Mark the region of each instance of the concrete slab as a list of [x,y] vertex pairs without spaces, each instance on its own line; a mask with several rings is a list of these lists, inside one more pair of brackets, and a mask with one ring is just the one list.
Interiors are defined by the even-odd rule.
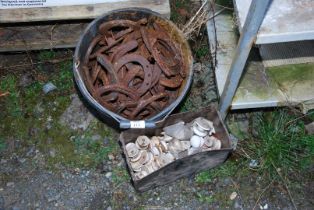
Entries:
[[[314,40],[314,0],[273,0],[262,24],[259,32],[257,37],[256,44],[260,44],[285,42],[305,40]],[[240,32],[241,32],[252,0],[234,0],[234,4],[238,21]]]

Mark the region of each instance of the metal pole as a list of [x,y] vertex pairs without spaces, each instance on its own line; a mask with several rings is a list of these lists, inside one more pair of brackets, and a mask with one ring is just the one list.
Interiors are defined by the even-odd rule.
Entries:
[[223,119],[225,119],[228,111],[230,107],[237,88],[246,63],[248,57],[253,44],[254,44],[259,29],[264,19],[267,10],[272,0],[252,0],[242,31],[235,54],[227,78],[222,94],[220,99],[219,110]]

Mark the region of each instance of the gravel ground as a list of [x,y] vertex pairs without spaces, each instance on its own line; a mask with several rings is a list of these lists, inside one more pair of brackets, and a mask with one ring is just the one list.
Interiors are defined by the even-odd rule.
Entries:
[[[5,133],[6,149],[0,153],[0,210],[49,209],[185,209],[254,209],[294,209],[286,189],[281,184],[275,183],[265,190],[269,183],[265,183],[259,175],[247,170],[249,164],[244,162],[241,168],[237,168],[231,173],[227,173],[229,166],[240,160],[233,156],[224,164],[225,168],[220,168],[219,176],[207,181],[200,182],[198,176],[184,178],[165,186],[156,188],[143,193],[135,192],[130,180],[117,140],[118,132],[109,128],[96,118],[92,116],[79,99],[74,90],[63,93],[52,99],[40,94],[41,101],[37,101],[28,108],[34,114],[22,116],[21,121],[25,118],[29,120],[26,131],[18,135],[7,130],[11,125],[12,121],[1,120],[0,132]],[[217,103],[216,89],[212,73],[208,63],[196,63],[194,67],[195,73],[192,89],[180,110],[192,110],[204,106]],[[83,139],[87,137],[92,142],[101,143],[100,148],[112,148],[109,152],[97,166],[85,166],[80,164],[87,160],[85,156],[97,158],[93,152],[77,149],[77,139]],[[302,209],[313,209],[313,182],[304,181],[293,193],[297,205]],[[246,116],[242,114],[237,117],[232,118],[231,123],[238,122],[242,130],[247,131],[248,122]],[[64,108],[57,99],[64,96],[69,101]],[[17,76],[19,81],[24,81],[25,89],[31,83],[21,76]],[[65,159],[67,151],[72,155],[70,164]],[[10,55],[1,55],[8,62]],[[0,105],[6,108],[4,100],[0,100]],[[98,130],[91,129],[94,125],[100,126]],[[72,84],[72,80],[68,79],[68,83]],[[63,130],[71,130],[65,134]],[[71,149],[64,151],[67,146]],[[51,133],[54,129],[58,133]],[[5,117],[7,113],[0,116]]]
[[[55,164],[52,170],[49,170],[49,158],[57,156],[57,149],[42,150],[35,144],[24,146],[23,140],[15,139],[11,138],[10,146],[0,154],[1,162],[0,169],[1,173],[0,186],[0,209],[113,209],[190,209],[207,208],[207,204],[197,199],[196,195],[201,188],[194,185],[194,177],[179,180],[172,184],[142,193],[136,193],[129,179],[129,176],[121,181],[114,176],[112,172],[116,169],[127,171],[126,166],[121,154],[121,150],[114,154],[110,154],[109,160],[104,160],[101,166],[96,169],[88,169],[65,167],[61,165]],[[48,130],[54,125],[48,122],[55,122],[72,130],[72,136],[78,135],[81,136],[88,135],[86,130],[89,125],[93,123],[102,123],[89,112],[76,94],[70,94],[71,103],[65,108],[63,113],[55,119],[49,115],[45,123]],[[217,100],[213,81],[205,85],[203,81],[208,80],[212,81],[213,75],[210,71],[209,64],[195,63],[195,77],[192,90],[190,94],[193,98],[197,100],[197,103],[190,103],[183,109],[196,109],[196,104],[200,106],[204,105],[209,98],[212,102]],[[47,111],[42,103],[38,102],[33,108],[35,114],[40,115]],[[19,79],[21,86],[26,87],[30,85],[32,78],[28,75],[27,77],[22,75]],[[29,131],[35,139],[40,128],[30,126]],[[107,141],[100,134],[94,133],[91,138],[96,140]],[[194,91],[194,87],[204,90],[209,90],[203,97],[198,91]],[[114,136],[118,135],[117,131],[112,131]],[[64,141],[68,141],[65,136]]]

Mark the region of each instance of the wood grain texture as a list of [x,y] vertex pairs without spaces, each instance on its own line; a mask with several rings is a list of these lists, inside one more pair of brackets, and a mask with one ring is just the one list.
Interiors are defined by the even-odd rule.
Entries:
[[[74,48],[76,45],[79,38],[85,29],[87,24],[91,22],[90,18],[94,18],[112,10],[125,8],[129,6],[147,8],[161,14],[162,16],[169,17],[170,15],[170,8],[168,0],[148,0],[134,0],[124,2],[107,4],[99,4],[86,6],[73,6],[55,7],[43,8],[21,9],[0,10],[0,52],[35,50],[58,48]],[[44,21],[49,20],[48,22],[25,22],[28,21]],[[81,18],[89,18],[83,20]],[[21,22],[19,23],[11,23],[13,22]],[[55,21],[57,20],[64,20],[62,21]]]
[[18,51],[31,50],[50,49],[55,48],[70,48],[75,47],[78,40],[83,31],[86,27],[88,23],[87,21],[80,23],[61,23],[55,24],[37,25],[17,26],[9,27],[11,26],[4,27],[0,27],[0,52]]
[[[125,131],[120,134],[120,140],[124,153],[126,155],[125,145],[129,142],[134,142],[139,135],[148,135],[146,136],[160,135],[163,127],[170,125],[182,120],[185,122],[189,122],[196,118],[201,116],[213,121],[216,131],[216,135],[222,142],[222,149],[220,150],[202,152],[176,160],[173,162],[147,176],[140,180],[136,180],[133,171],[129,170],[135,189],[142,192],[152,188],[170,183],[182,177],[188,177],[195,173],[218,166],[225,161],[232,150],[229,135],[218,113],[215,108],[210,106],[195,112],[189,112],[172,115],[165,120],[159,123],[155,129],[132,129]],[[131,170],[129,158],[125,155],[127,165]]]
[[66,20],[83,19],[92,19],[112,10],[126,8],[134,7],[147,8],[159,13],[166,17],[170,17],[170,6],[168,0],[129,0],[127,1],[96,4],[86,5],[63,6],[55,7],[29,8],[13,9],[0,9],[0,23],[28,22],[37,21]]

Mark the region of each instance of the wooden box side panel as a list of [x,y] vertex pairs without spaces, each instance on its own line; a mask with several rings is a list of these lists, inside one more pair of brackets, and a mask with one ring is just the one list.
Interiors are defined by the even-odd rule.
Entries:
[[117,9],[136,7],[147,8],[159,13],[166,17],[170,17],[170,6],[168,0],[127,0],[122,2],[113,2],[96,4],[84,5],[60,6],[48,7],[30,8],[8,9],[0,9],[0,23],[28,22],[37,21],[65,20],[82,19],[92,19],[97,17],[107,12]]
[[166,166],[160,169],[138,181],[134,181],[134,185],[137,190],[142,192],[155,187],[164,185],[172,182],[180,178],[190,176],[195,173],[199,172],[206,169],[210,169],[224,162],[229,154],[230,150],[220,150],[218,151],[211,151],[203,152],[177,160]]

